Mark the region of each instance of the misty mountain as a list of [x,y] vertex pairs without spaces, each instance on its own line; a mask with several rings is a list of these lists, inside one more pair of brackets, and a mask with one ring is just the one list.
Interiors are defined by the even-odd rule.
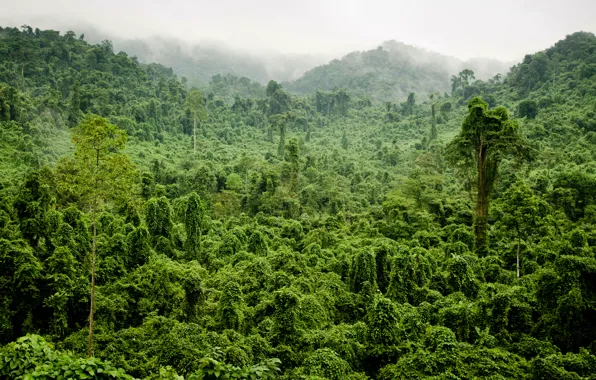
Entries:
[[505,74],[509,71],[510,67],[516,63],[515,61],[507,62],[500,61],[492,58],[478,57],[472,58],[465,61],[454,57],[443,55],[439,53],[409,45],[394,40],[383,42],[382,47],[387,50],[394,56],[399,59],[400,57],[408,60],[414,64],[426,64],[445,68],[450,75],[454,75],[465,69],[472,69],[475,73],[476,79],[486,80],[492,77],[498,73]]
[[[244,83],[255,82],[265,85],[271,79],[284,83],[284,87],[291,93],[306,94],[319,90],[329,91],[338,88],[344,88],[354,95],[370,97],[374,101],[404,100],[411,91],[423,96],[432,92],[449,92],[451,88],[450,77],[464,69],[472,69],[477,79],[485,80],[498,73],[505,74],[514,63],[487,58],[474,58],[466,61],[392,40],[382,43],[377,49],[351,52],[340,59],[329,60],[324,55],[286,54],[270,51],[266,52],[250,51],[232,48],[223,43],[214,41],[203,41],[199,43],[188,43],[178,39],[159,36],[141,39],[124,39],[87,26],[82,26],[76,30],[84,30],[86,39],[95,44],[107,39],[112,40],[115,51],[123,51],[132,56],[136,56],[141,63],[158,63],[171,68],[178,76],[187,78],[189,86],[212,87],[212,78],[217,75],[224,77],[231,74],[228,82],[240,85],[239,92],[244,95],[256,93],[247,87],[257,88],[254,84],[249,85]],[[238,82],[233,77],[250,79]],[[226,94],[224,98],[232,98]]]
[[273,52],[249,52],[231,48],[223,44],[215,42],[205,42],[198,44],[191,44],[172,38],[156,37],[151,39],[113,40],[115,49],[124,51],[131,56],[135,56],[143,63],[157,62],[165,66],[171,67],[178,76],[187,78],[190,85],[203,86],[209,83],[213,76],[231,74],[240,77],[246,77],[265,85],[271,78],[280,81],[294,80],[311,68],[326,61],[322,56],[293,54],[289,55]]
[[307,72],[300,78],[293,82],[284,84],[289,90],[298,93],[304,94],[319,90],[332,90],[336,88],[345,88],[358,96],[367,96],[376,101],[402,100],[406,98],[410,92],[426,94],[433,92],[450,92],[450,76],[457,73],[466,68],[474,71],[477,79],[487,79],[498,73],[506,73],[510,64],[493,59],[477,58],[465,61],[395,41],[387,41],[374,50],[352,52],[340,59],[336,59],[325,65],[319,66]]
[[171,67],[178,76],[187,78],[189,86],[206,87],[214,76],[231,74],[239,78],[244,77],[265,85],[271,79],[279,81],[291,81],[297,79],[308,70],[329,60],[329,56],[318,54],[285,54],[274,51],[251,51],[231,47],[222,42],[211,40],[191,43],[175,38],[160,36],[154,36],[146,38],[127,39],[93,27],[89,25],[78,25],[70,29],[84,32],[85,39],[95,45],[107,39],[113,43],[114,51],[124,51],[130,56],[136,56],[139,62],[146,64],[158,63],[167,67]]

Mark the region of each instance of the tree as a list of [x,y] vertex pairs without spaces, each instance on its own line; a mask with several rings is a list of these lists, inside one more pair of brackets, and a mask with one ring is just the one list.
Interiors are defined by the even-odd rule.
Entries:
[[266,88],[266,94],[268,98],[268,108],[267,110],[269,115],[282,114],[290,109],[290,98],[280,85],[276,81],[270,80]]
[[293,193],[297,193],[299,188],[300,164],[300,152],[298,140],[295,138],[291,138],[286,148],[288,153],[284,157],[289,164],[287,174],[287,178],[289,187]]
[[434,97],[438,96],[434,93],[429,95],[431,106],[431,115],[432,119],[431,122],[432,123],[431,127],[431,131],[429,139],[429,141],[437,140],[436,139],[438,136],[436,125],[436,106],[437,102]]
[[472,170],[475,179],[476,197],[475,218],[476,240],[476,249],[478,253],[485,253],[486,247],[486,238],[487,220],[490,196],[496,182],[499,166],[504,157],[512,154],[518,158],[528,158],[529,151],[526,146],[525,141],[519,133],[519,125],[517,121],[509,119],[509,114],[506,108],[500,107],[489,110],[488,104],[478,97],[474,97],[468,104],[468,114],[463,122],[461,131],[448,146],[447,151],[449,161],[458,169],[464,172]]
[[58,169],[59,175],[59,186],[68,190],[63,192],[74,192],[78,197],[78,201],[90,211],[92,215],[93,238],[92,243],[91,290],[89,324],[89,335],[88,356],[92,356],[93,332],[93,321],[95,302],[95,275],[97,240],[97,215],[107,201],[113,200],[130,193],[132,185],[134,167],[125,154],[121,153],[125,146],[126,140],[126,133],[100,116],[89,114],[76,128],[72,140],[75,146],[75,152],[74,157],[64,159]]
[[524,100],[519,103],[518,110],[518,116],[521,118],[526,117],[529,119],[535,119],[537,115],[538,111],[538,106],[535,101],[531,100]]
[[315,379],[322,379],[337,380],[351,378],[349,376],[351,369],[348,363],[344,360],[334,351],[329,348],[323,348],[315,351],[307,357],[304,363],[305,372],[309,375],[308,378]]
[[271,332],[273,341],[283,344],[286,344],[295,342],[299,336],[300,332],[297,325],[297,311],[300,307],[299,297],[294,293],[286,288],[274,292],[273,301],[274,313],[272,317],[273,321]]
[[222,328],[227,329],[240,330],[242,326],[244,316],[243,312],[244,302],[241,287],[236,281],[230,281],[225,285],[218,307],[218,316],[219,322]]
[[280,120],[278,126],[279,126],[280,138],[278,146],[278,155],[280,159],[284,159],[285,151],[285,144],[286,126],[285,119],[281,119],[283,120]]
[[462,94],[465,100],[467,98],[466,94],[466,90],[468,86],[473,83],[475,79],[475,75],[473,71],[469,69],[465,69],[459,73],[460,82],[462,87]]
[[200,197],[196,192],[192,192],[187,198],[184,213],[184,222],[187,238],[186,243],[187,249],[192,258],[196,260],[196,256],[200,249],[200,240],[202,235],[203,219],[205,212],[205,207]]
[[287,127],[287,124],[295,119],[294,115],[289,112],[286,112],[282,114],[277,114],[271,115],[270,119],[270,123],[278,128],[280,133],[280,138],[278,146],[278,155],[280,159],[284,160],[285,150],[285,139]]
[[452,74],[451,80],[451,84],[452,94],[456,93],[458,89],[462,86],[461,78],[457,76],[453,75]]
[[80,98],[80,91],[79,93],[80,84],[78,80],[74,84],[72,92],[70,104],[68,118],[69,126],[73,127],[77,125],[81,117]]
[[391,271],[390,258],[390,253],[393,248],[386,245],[384,245],[375,250],[376,277],[378,287],[381,292],[385,294],[389,285],[389,276]]
[[475,79],[475,75],[473,71],[469,69],[464,69],[458,74],[460,78],[464,85],[468,85],[472,83]]
[[45,239],[46,244],[50,243],[48,237],[51,229],[48,223],[48,215],[50,210],[55,207],[55,192],[54,173],[47,167],[43,167],[38,170],[31,172],[27,175],[23,184],[14,202],[14,206],[20,223],[20,229],[23,236],[33,247],[37,247],[40,240]]
[[560,53],[554,52],[550,57],[552,77],[553,79],[553,88],[556,84],[556,77],[558,73],[560,68],[560,64],[563,58]]
[[197,121],[201,121],[207,119],[207,111],[205,108],[205,101],[201,91],[197,89],[192,89],[189,93],[186,99],[186,107],[190,110],[193,115],[193,153],[197,154],[196,153],[196,141]]
[[42,276],[42,266],[30,247],[22,240],[8,240],[1,237],[0,242],[0,306],[3,310],[0,314],[0,343],[5,344],[7,336],[13,339],[22,335],[28,312],[27,306],[33,304],[39,292],[39,281]]
[[376,272],[376,262],[375,257],[370,251],[361,251],[354,257],[351,270],[350,283],[350,290],[355,293],[359,293],[363,288],[363,283],[368,282],[375,289],[377,285]]
[[262,232],[258,229],[254,229],[251,234],[248,241],[249,252],[259,255],[263,256],[267,254],[267,242]]
[[347,135],[345,130],[344,129],[342,136],[341,144],[343,149],[347,149],[348,147],[348,140]]
[[149,232],[153,239],[152,238],[154,246],[160,238],[169,239],[173,225],[172,218],[172,210],[169,201],[165,196],[160,196],[162,197],[149,199],[146,204],[146,222]]
[[396,306],[390,299],[380,296],[375,299],[374,304],[369,313],[369,330],[371,342],[376,345],[395,345],[399,339],[397,335],[398,329],[399,316]]
[[344,89],[340,89],[342,90],[339,90],[334,93],[335,103],[338,111],[342,116],[346,116],[349,106],[350,99],[350,95]]
[[445,102],[441,105],[440,110],[441,114],[445,117],[450,113],[452,109],[452,105],[451,102]]
[[282,89],[282,87],[280,84],[273,80],[270,80],[267,85],[266,88],[266,96],[268,97],[272,96],[275,92]]
[[534,194],[531,188],[525,182],[521,181],[512,186],[502,195],[500,208],[501,214],[499,221],[500,223],[514,234],[517,246],[516,253],[516,260],[517,278],[520,278],[520,257],[521,241],[526,238],[539,223],[540,200]]

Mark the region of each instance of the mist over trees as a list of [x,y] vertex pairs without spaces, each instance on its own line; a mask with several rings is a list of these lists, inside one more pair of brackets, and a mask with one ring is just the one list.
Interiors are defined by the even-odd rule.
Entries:
[[[404,100],[410,92],[424,93],[449,91],[449,77],[467,69],[474,71],[477,79],[486,80],[498,74],[505,74],[515,62],[502,62],[494,59],[476,58],[465,61],[395,41],[385,41],[378,48],[368,51],[354,52],[330,61],[325,55],[285,54],[270,52],[254,52],[230,48],[221,43],[207,41],[199,44],[192,44],[172,38],[160,37],[130,40],[110,36],[117,51],[125,51],[131,56],[136,56],[142,64],[156,62],[171,68],[178,76],[186,78],[189,86],[205,87],[210,84],[212,77],[230,75],[264,85],[271,79],[282,82],[289,92],[307,95],[317,90],[328,91],[343,87],[358,97],[368,97],[375,101]],[[107,38],[104,32],[90,28],[85,37],[93,42],[99,43]]]
[[249,50],[245,51],[228,47],[221,43],[213,42],[205,42],[198,44],[192,44],[175,39],[159,38],[153,38],[149,40],[122,40],[114,42],[117,49],[127,52],[129,55],[138,57],[139,61],[145,63],[157,62],[174,70],[177,75],[187,78],[190,85],[195,86],[204,86],[209,82],[212,76],[230,74],[240,77],[245,77],[262,84],[273,78],[279,81],[287,81],[296,79],[309,69],[326,61],[325,56],[315,55],[285,54],[274,52],[253,52]]
[[449,76],[465,70],[474,71],[479,79],[487,80],[497,74],[507,72],[511,65],[498,61],[479,58],[464,62],[456,58],[444,56],[439,54],[394,41],[387,41],[374,50],[350,53],[343,58],[334,60],[326,65],[319,66],[308,71],[301,77],[287,84],[288,90],[303,94],[308,94],[317,90],[329,91],[339,88],[345,88],[353,94],[360,97],[368,97],[377,102],[396,100],[405,100],[409,93],[413,92],[426,95],[436,91],[441,93],[449,92]]
[[594,379],[596,362],[596,35],[584,32],[572,33],[544,51],[528,55],[508,71],[487,78],[470,66],[451,73],[448,64],[421,63],[426,54],[394,43],[366,52],[356,52],[313,70],[294,83],[269,78],[263,83],[232,73],[213,74],[205,85],[193,86],[173,69],[157,63],[144,64],[105,41],[90,45],[81,34],[24,27],[0,27],[0,378],[193,379],[529,379]]

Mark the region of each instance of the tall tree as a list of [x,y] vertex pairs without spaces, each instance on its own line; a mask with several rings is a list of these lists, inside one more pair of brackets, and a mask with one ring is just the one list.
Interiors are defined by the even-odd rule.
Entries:
[[459,82],[462,88],[462,94],[465,100],[466,98],[466,89],[475,79],[475,74],[472,70],[468,69],[464,69],[459,73],[459,77],[460,81]]
[[146,223],[150,234],[152,238],[153,244],[156,244],[160,237],[161,238],[170,239],[173,226],[172,217],[173,212],[170,204],[168,200],[165,196],[150,198],[146,204]]
[[451,82],[452,94],[456,93],[458,89],[462,86],[462,83],[460,77],[452,75],[451,80]]
[[539,198],[535,196],[531,188],[525,182],[521,181],[512,186],[502,195],[500,204],[498,208],[500,212],[499,223],[513,234],[513,236],[516,240],[516,266],[517,278],[519,279],[521,274],[520,255],[522,241],[526,239],[539,224],[541,219],[540,210],[547,207]]
[[75,127],[78,123],[81,117],[80,98],[80,91],[79,93],[80,84],[77,79],[74,84],[71,96],[70,107],[69,105],[68,122],[70,127]]
[[350,276],[350,290],[355,293],[359,293],[363,288],[363,283],[368,282],[375,289],[377,285],[376,272],[376,262],[375,257],[370,251],[360,251],[353,259],[353,261]]
[[476,242],[476,251],[483,254],[486,250],[486,238],[487,220],[490,196],[497,178],[498,169],[501,162],[506,155],[513,155],[519,158],[528,158],[529,151],[525,142],[519,131],[519,125],[516,120],[510,120],[508,110],[502,106],[488,110],[488,104],[478,97],[474,97],[468,104],[468,114],[463,122],[461,131],[448,146],[447,150],[448,158],[455,167],[463,172],[472,171],[475,178],[476,196],[475,218]]
[[283,160],[285,155],[285,139],[287,127],[287,124],[295,119],[295,117],[291,112],[286,112],[282,114],[274,114],[270,116],[270,123],[278,128],[280,133],[280,138],[278,146],[278,154],[279,158]]
[[93,334],[93,322],[95,302],[95,275],[97,240],[97,214],[108,201],[117,199],[131,192],[134,167],[126,155],[122,154],[126,141],[126,133],[100,116],[89,114],[76,128],[72,140],[75,146],[75,156],[63,160],[58,166],[59,189],[63,194],[74,195],[74,199],[91,212],[93,233],[91,259],[91,291],[90,304],[88,356],[92,356]]
[[286,125],[285,120],[282,118],[279,122],[279,124],[280,138],[278,146],[278,155],[280,159],[283,159],[285,155],[285,145]]
[[203,224],[203,220],[205,212],[205,207],[200,197],[196,192],[192,192],[186,200],[184,212],[184,225],[187,237],[186,246],[190,259],[196,259],[197,255],[200,250],[200,241],[202,234]]
[[186,107],[190,110],[193,115],[193,153],[197,154],[196,153],[196,143],[197,125],[197,121],[202,121],[206,119],[208,115],[205,106],[205,100],[200,90],[196,89],[192,89],[189,93],[186,99]]
[[266,88],[266,94],[268,98],[268,104],[267,111],[269,115],[281,114],[289,110],[290,106],[291,100],[289,96],[277,82],[270,80]]
[[277,82],[273,80],[270,80],[267,85],[266,88],[266,96],[270,97],[271,96],[277,91],[282,89],[282,86]]
[[435,140],[438,136],[436,125],[436,106],[437,102],[435,98],[438,97],[437,94],[433,93],[429,95],[431,105],[432,123],[431,128],[431,132],[429,140],[431,141]]
[[291,189],[292,193],[297,194],[298,192],[300,181],[299,182],[300,168],[300,155],[299,142],[295,137],[289,140],[287,148],[287,153],[285,156],[286,161],[288,161],[289,165],[289,171],[288,176],[289,188]]

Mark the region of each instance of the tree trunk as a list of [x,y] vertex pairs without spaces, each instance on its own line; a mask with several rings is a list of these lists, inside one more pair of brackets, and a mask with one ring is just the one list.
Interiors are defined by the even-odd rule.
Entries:
[[483,256],[486,252],[486,235],[488,211],[488,200],[485,161],[485,149],[482,143],[481,144],[478,155],[478,171],[477,194],[475,230],[476,234],[476,253]]
[[486,251],[486,243],[487,245],[486,237],[488,206],[487,198],[484,187],[478,190],[478,197],[476,211],[476,252],[479,254],[484,254]]
[[518,236],[517,253],[517,260],[516,264],[517,268],[517,279],[521,278],[520,277],[520,253],[521,237],[520,239],[519,234],[518,232]]
[[196,154],[196,115],[194,115],[193,120],[194,124],[193,133],[193,153]]
[[284,156],[285,144],[285,125],[280,125],[280,141],[278,147],[278,154],[279,158],[283,160]]
[[432,123],[430,141],[435,140],[437,137],[436,118],[435,108],[435,104],[432,104],[431,106],[432,118]]
[[88,353],[88,357],[92,356],[93,335],[94,309],[95,281],[95,274],[96,252],[96,239],[97,235],[96,230],[96,213],[93,209],[93,230],[92,253],[92,266],[91,289],[90,311],[89,322],[89,334]]

